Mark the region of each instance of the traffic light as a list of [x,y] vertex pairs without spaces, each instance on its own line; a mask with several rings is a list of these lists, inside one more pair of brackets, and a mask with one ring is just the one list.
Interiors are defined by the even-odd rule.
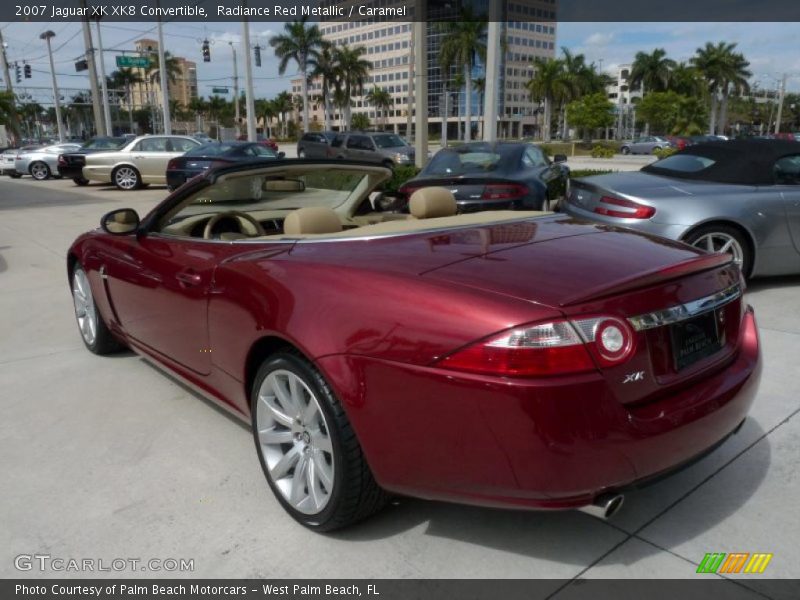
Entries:
[[254,58],[255,64],[257,67],[261,67],[261,49],[260,45],[256,45],[254,48]]
[[210,47],[210,43],[208,39],[205,39],[202,43],[202,53],[204,62],[211,62]]
[[15,63],[15,71],[16,83],[20,83],[22,80],[22,71],[20,65],[17,63]]
[[25,64],[24,67],[24,78],[29,80],[32,76],[32,69],[30,64]]

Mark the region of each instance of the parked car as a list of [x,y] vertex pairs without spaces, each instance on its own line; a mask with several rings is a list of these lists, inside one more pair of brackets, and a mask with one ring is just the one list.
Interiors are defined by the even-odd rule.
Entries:
[[170,159],[167,165],[166,174],[167,187],[171,190],[178,188],[191,178],[201,174],[210,168],[227,165],[239,162],[249,162],[259,160],[276,160],[285,156],[283,152],[276,153],[266,146],[253,142],[237,142],[215,142],[203,145],[193,149],[178,157]]
[[[276,141],[262,134],[256,134],[256,142],[269,148],[277,153],[278,151],[278,145]],[[247,141],[249,137],[245,134],[241,134],[237,139],[239,141]]]
[[659,150],[668,147],[672,147],[672,143],[665,137],[653,136],[647,136],[623,143],[621,147],[622,154],[652,154],[655,150]]
[[728,255],[709,255],[697,248],[628,230],[577,221],[565,215],[503,211],[457,215],[455,197],[445,188],[422,188],[411,197],[411,218],[359,224],[357,215],[392,171],[352,162],[288,160],[214,168],[172,194],[141,220],[133,209],[117,209],[102,217],[100,229],[81,235],[68,250],[67,263],[79,333],[89,351],[103,355],[126,345],[252,426],[256,450],[270,488],[289,515],[318,532],[344,527],[379,510],[391,493],[498,507],[563,509],[585,507],[609,517],[622,504],[624,488],[677,469],[709,451],[740,427],[756,394],[760,372],[759,340],[752,309],[743,302],[741,273]]
[[610,225],[619,225],[681,241],[708,251],[730,253],[745,275],[750,277],[800,273],[800,149],[796,142],[752,139],[699,144],[645,167],[638,172],[617,173],[573,180],[566,207],[566,213]]
[[297,158],[326,158],[328,155],[328,150],[337,133],[333,131],[327,131],[323,132],[309,132],[304,134],[298,142],[297,149]]
[[669,140],[672,147],[678,150],[682,150],[689,146],[693,143],[689,137],[685,136],[667,136],[668,141]]
[[19,178],[23,175],[15,170],[15,162],[18,155],[41,148],[41,145],[27,145],[16,149],[8,149],[3,152],[2,157],[2,162],[0,165],[1,170],[0,174],[9,176],[13,178]]
[[133,190],[148,184],[166,184],[166,168],[169,160],[201,145],[196,139],[188,136],[150,135],[137,137],[117,151],[100,152],[86,155],[86,163],[82,170],[83,177],[88,180],[112,183],[122,190]]
[[327,151],[327,157],[331,158],[353,160],[380,164],[391,168],[395,165],[415,165],[415,148],[411,146],[399,135],[387,132],[374,132],[350,131],[338,133],[331,142],[330,146]]
[[80,146],[79,144],[67,143],[61,143],[53,145],[46,146],[26,151],[19,152],[15,157],[14,168],[15,172],[20,175],[30,175],[37,180],[46,180],[53,176],[60,176],[58,169],[58,158],[61,153],[77,150]]
[[549,210],[552,202],[562,197],[566,189],[569,178],[569,169],[566,165],[566,155],[555,155],[555,162],[547,158],[540,148],[532,144],[505,142],[490,143],[484,142],[474,142],[439,150],[418,175],[404,184],[399,191],[403,198],[408,199],[417,189],[433,186],[446,187],[455,195],[459,212],[508,209],[531,210]]
[[197,132],[191,135],[199,141],[204,144],[216,141],[204,132]]
[[90,139],[78,149],[74,152],[65,152],[58,157],[57,165],[60,173],[63,177],[72,179],[75,184],[82,186],[89,184],[89,180],[83,177],[82,171],[85,164],[85,158],[87,154],[111,151],[120,149],[130,141],[124,137],[106,137],[102,136]]

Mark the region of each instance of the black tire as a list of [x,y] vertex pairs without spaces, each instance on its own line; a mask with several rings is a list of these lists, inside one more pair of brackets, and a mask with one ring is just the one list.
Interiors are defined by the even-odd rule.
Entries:
[[[105,323],[94,302],[93,294],[89,285],[90,296],[88,300],[93,307],[96,325],[94,338],[88,340],[81,327],[81,324],[78,318],[78,302],[75,297],[77,284],[76,279],[80,277],[80,273],[86,273],[80,263],[77,261],[73,268],[70,282],[73,295],[73,299],[81,338],[88,350],[93,353],[99,355],[106,355],[118,352],[125,348],[124,344],[114,337],[110,330]],[[88,283],[88,279],[84,280]]]
[[[142,184],[141,176],[139,172],[136,168],[129,165],[121,165],[113,170],[111,174],[111,182],[119,189],[123,191],[132,191],[140,188]],[[122,182],[122,179],[118,181],[118,176],[121,172],[129,176],[124,178],[125,183]]]
[[[360,445],[342,406],[329,385],[315,367],[297,353],[288,350],[279,352],[266,359],[257,372],[251,392],[252,426],[257,455],[266,479],[275,496],[287,512],[301,524],[314,531],[325,532],[349,526],[378,512],[387,502],[388,496],[377,484],[367,463]],[[288,502],[271,477],[262,449],[258,431],[259,391],[266,378],[274,371],[288,371],[299,377],[317,399],[325,420],[326,427],[333,451],[331,455],[334,472],[334,480],[327,504],[317,514],[307,514],[298,510]]]
[[48,164],[42,161],[35,161],[30,165],[29,170],[29,174],[35,179],[39,181],[43,181],[48,179],[53,175]]
[[90,181],[89,180],[82,177],[76,177],[72,179],[74,183],[79,186],[85,186],[89,185]]
[[22,177],[22,175],[18,173],[12,173],[14,174],[9,174],[9,178],[10,177],[14,179],[18,179]]
[[685,242],[691,245],[695,245],[703,238],[710,235],[728,236],[734,240],[739,246],[741,250],[741,269],[745,278],[749,278],[752,270],[753,262],[753,252],[749,240],[736,228],[729,225],[721,224],[712,224],[700,227],[690,232],[683,240]]

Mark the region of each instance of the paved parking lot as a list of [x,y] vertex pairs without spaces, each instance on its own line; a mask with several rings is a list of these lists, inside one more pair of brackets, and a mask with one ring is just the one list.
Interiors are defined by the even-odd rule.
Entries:
[[101,186],[78,188],[68,181],[0,180],[0,447],[4,476],[0,508],[3,518],[0,572],[1,577],[42,576],[38,571],[17,572],[12,564],[15,555],[41,553],[67,558],[194,558],[194,577],[233,577],[618,578],[692,578],[705,552],[770,552],[775,554],[764,576],[734,576],[739,597],[760,597],[750,590],[764,590],[764,577],[800,578],[800,520],[795,515],[800,493],[800,389],[797,372],[800,361],[800,277],[753,282],[746,297],[756,308],[764,354],[763,382],[752,413],[739,434],[693,467],[652,487],[627,495],[623,510],[609,523],[578,512],[545,513],[490,510],[402,499],[376,517],[348,531],[327,535],[312,534],[290,520],[267,489],[247,429],[130,353],[103,359],[85,351],[75,325],[65,271],[65,250],[78,233],[96,226],[102,213],[128,205],[143,214],[167,193],[157,186],[137,192],[121,192]]

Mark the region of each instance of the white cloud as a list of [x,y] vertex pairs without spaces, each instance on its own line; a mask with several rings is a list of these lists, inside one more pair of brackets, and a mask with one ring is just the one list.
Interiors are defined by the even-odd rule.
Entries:
[[605,46],[609,44],[614,38],[614,33],[603,33],[597,32],[592,34],[584,41],[584,45],[589,46]]

